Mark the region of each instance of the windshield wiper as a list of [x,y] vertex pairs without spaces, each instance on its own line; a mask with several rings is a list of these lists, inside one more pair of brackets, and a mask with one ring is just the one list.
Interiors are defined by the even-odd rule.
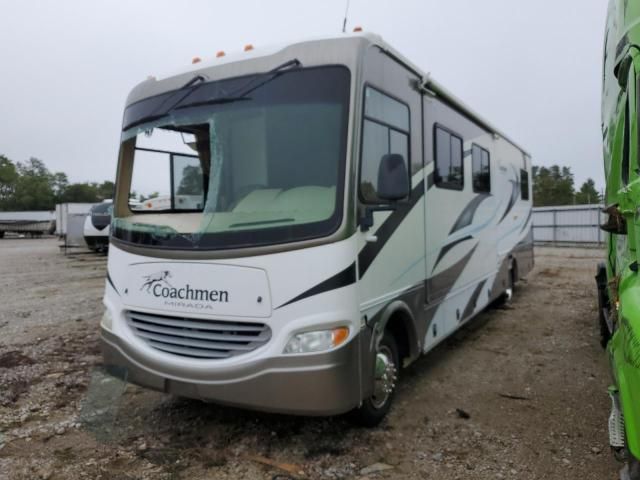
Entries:
[[246,222],[231,224],[228,228],[237,228],[253,226],[273,224],[278,223],[292,222],[295,220],[292,218],[284,218],[280,219],[269,220],[250,222]]
[[214,105],[232,103],[239,101],[251,100],[251,97],[243,96],[237,96],[229,97],[225,96],[223,97],[213,98],[213,99],[194,102],[179,106],[175,107],[175,110],[207,105]]
[[[292,69],[299,68],[303,65],[297,58],[286,62],[266,72],[259,74],[241,87],[225,95],[206,100],[184,104],[175,107],[176,110],[199,106],[230,103],[243,100],[252,100],[247,96],[252,92],[270,82],[283,73]],[[256,81],[265,77],[269,77],[256,83]]]
[[[166,99],[148,115],[141,118],[123,127],[123,131],[127,130],[138,125],[161,119],[169,114],[178,104],[184,100],[201,86],[205,83],[202,83],[205,79],[202,75],[198,75],[187,82]],[[201,83],[196,88],[191,89],[174,102],[167,108],[161,111],[160,110],[168,101],[172,99],[181,92],[197,83]]]

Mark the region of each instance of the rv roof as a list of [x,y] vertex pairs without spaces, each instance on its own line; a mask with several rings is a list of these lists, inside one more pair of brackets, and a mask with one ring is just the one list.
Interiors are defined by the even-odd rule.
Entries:
[[217,77],[224,78],[213,73],[221,67],[226,66],[245,65],[251,61],[263,63],[269,57],[282,53],[288,49],[303,49],[306,45],[317,44],[317,42],[340,42],[342,51],[349,49],[347,45],[352,45],[352,50],[364,50],[362,46],[377,46],[418,75],[421,79],[424,92],[441,99],[463,113],[489,132],[501,137],[522,151],[525,156],[530,157],[528,152],[490,123],[432,78],[431,74],[421,69],[390,45],[379,34],[365,33],[344,34],[311,38],[295,42],[252,49],[248,51],[235,53],[203,60],[190,66],[160,77],[151,77],[134,88],[127,99],[127,105],[147,97],[159,94],[176,88],[183,83],[185,78],[197,74],[209,79]]

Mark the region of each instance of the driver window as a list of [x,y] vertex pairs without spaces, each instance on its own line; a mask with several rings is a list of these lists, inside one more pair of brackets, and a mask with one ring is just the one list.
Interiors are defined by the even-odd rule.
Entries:
[[360,197],[363,202],[376,204],[385,203],[378,197],[377,188],[380,160],[387,154],[398,154],[402,156],[406,168],[409,172],[409,110],[408,106],[368,86],[365,92],[365,101],[360,176]]

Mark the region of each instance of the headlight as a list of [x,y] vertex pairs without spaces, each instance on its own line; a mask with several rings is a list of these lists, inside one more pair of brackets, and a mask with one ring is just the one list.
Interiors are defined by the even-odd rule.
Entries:
[[104,313],[101,320],[100,325],[104,328],[111,330],[112,328],[112,319],[113,321],[112,315],[109,309],[105,309]]
[[337,347],[345,342],[349,335],[349,329],[344,327],[334,329],[319,331],[307,332],[296,334],[289,340],[284,350],[284,354],[297,354],[319,352],[326,351]]

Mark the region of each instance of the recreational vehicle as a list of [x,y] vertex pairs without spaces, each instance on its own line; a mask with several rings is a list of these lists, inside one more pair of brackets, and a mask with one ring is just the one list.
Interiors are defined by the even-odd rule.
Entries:
[[102,252],[108,250],[112,204],[112,200],[106,200],[101,203],[94,205],[90,210],[85,219],[84,226],[84,239],[89,249],[98,252]]
[[[474,112],[378,36],[364,33],[305,41],[263,50],[248,46],[243,53],[198,61],[181,73],[161,78],[150,77],[131,91],[124,112],[101,333],[105,363],[129,381],[159,391],[252,409],[305,415],[332,415],[350,411],[366,425],[375,425],[388,413],[401,369],[437,345],[494,301],[511,294],[513,284],[532,268],[531,191],[531,159],[527,152]],[[172,200],[163,210],[141,211],[129,207],[132,192],[168,193]],[[200,200],[183,205],[176,201],[182,194]]]
[[603,344],[607,349],[613,380],[609,391],[612,406],[608,421],[610,443],[617,457],[626,462],[620,477],[636,480],[640,479],[640,357],[640,297],[638,293],[640,286],[640,277],[638,273],[640,229],[638,218],[640,203],[639,137],[638,112],[640,89],[640,3],[620,0],[610,0],[605,37],[603,67],[602,120],[604,148],[604,166],[608,220],[602,227],[607,233],[606,263],[599,265],[596,277],[598,292],[600,330]]

